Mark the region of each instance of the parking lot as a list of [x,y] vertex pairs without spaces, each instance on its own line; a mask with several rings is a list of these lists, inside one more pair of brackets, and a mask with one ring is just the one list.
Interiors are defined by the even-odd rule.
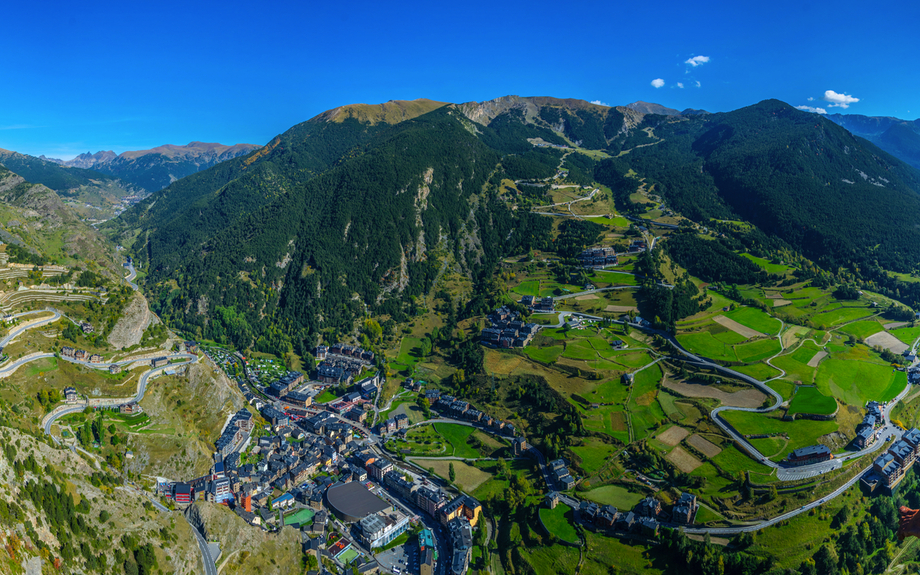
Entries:
[[376,558],[383,569],[395,572],[394,568],[399,569],[402,574],[419,575],[419,550],[416,537],[411,537],[409,542],[405,544],[376,555]]

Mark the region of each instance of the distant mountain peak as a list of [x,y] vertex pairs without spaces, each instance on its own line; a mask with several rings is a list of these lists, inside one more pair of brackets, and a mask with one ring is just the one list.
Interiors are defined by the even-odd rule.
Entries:
[[652,114],[674,116],[682,114],[678,110],[669,108],[656,103],[650,103],[642,101],[635,101],[625,107],[644,114]]
[[62,163],[65,167],[90,168],[97,164],[110,161],[117,156],[114,151],[108,150],[110,151],[101,151],[94,153],[88,152],[81,154],[70,160]]

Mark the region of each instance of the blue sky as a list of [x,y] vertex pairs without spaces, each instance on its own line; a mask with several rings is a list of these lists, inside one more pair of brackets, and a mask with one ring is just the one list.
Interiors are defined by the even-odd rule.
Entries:
[[572,97],[619,106],[641,99],[671,107],[727,111],[772,98],[833,112],[920,118],[920,81],[916,26],[920,18],[920,2],[757,3],[737,2],[680,3],[556,2],[407,3],[365,2],[183,2],[11,3],[5,7],[0,66],[0,148],[67,159],[81,152],[111,149],[117,152],[192,141],[262,144],[294,125],[339,104],[425,97],[449,102],[480,101],[511,94]]

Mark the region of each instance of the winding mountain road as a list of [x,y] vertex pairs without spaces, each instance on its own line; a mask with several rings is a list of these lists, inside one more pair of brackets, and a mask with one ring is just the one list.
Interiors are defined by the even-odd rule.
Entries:
[[[738,411],[760,413],[769,413],[779,408],[784,400],[780,394],[767,385],[767,382],[784,376],[785,372],[781,370],[781,374],[768,380],[763,381],[723,366],[712,360],[689,352],[671,334],[634,323],[628,323],[633,327],[665,338],[671,345],[673,349],[683,356],[674,359],[707,369],[712,369],[723,374],[743,381],[752,385],[774,399],[772,407],[752,408],[721,406],[714,409],[710,414],[713,421],[746,450],[752,458],[764,465],[776,469],[778,480],[791,481],[816,476],[842,467],[843,462],[871,453],[880,449],[884,442],[879,440],[865,449],[837,457],[829,461],[796,467],[789,467],[773,462],[762,454],[740,433],[720,415],[729,411]],[[883,410],[886,422],[880,433],[881,438],[894,434],[898,439],[903,431],[889,421],[888,414],[895,404],[904,397],[911,387],[909,383]],[[783,346],[781,335],[784,328],[784,323],[777,337]]]
[[124,279],[133,290],[137,291],[139,288],[133,280],[136,278],[137,274],[132,262],[124,266],[128,269],[129,273]]
[[9,334],[0,340],[0,349],[4,348],[16,337],[25,331],[33,328],[42,326],[57,321],[62,315],[55,310],[49,309],[29,311],[14,314],[11,317],[17,319],[24,316],[45,313],[53,313],[50,317],[41,319],[33,322],[14,327]]
[[[140,402],[144,397],[149,379],[168,369],[195,362],[197,358],[195,354],[181,353],[166,355],[170,360],[183,359],[184,361],[163,366],[151,368],[139,377],[137,392],[134,397],[122,398],[95,398],[86,403],[75,404],[70,406],[65,406],[48,414],[43,422],[43,429],[46,434],[51,435],[51,428],[54,423],[63,416],[84,411],[88,407],[107,407],[134,402]],[[60,358],[78,364],[101,369],[108,369],[108,365],[121,365],[134,363],[141,360],[125,360],[108,364],[91,364],[65,358]],[[41,354],[31,358],[26,362],[48,357],[54,357],[54,354]],[[56,442],[56,437],[52,436]]]

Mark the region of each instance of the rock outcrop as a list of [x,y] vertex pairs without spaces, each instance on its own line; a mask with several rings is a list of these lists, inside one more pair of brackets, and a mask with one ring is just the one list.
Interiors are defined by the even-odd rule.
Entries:
[[150,311],[146,299],[140,293],[136,293],[133,298],[128,304],[107,338],[107,342],[120,350],[140,343],[144,332],[151,324],[159,321]]

